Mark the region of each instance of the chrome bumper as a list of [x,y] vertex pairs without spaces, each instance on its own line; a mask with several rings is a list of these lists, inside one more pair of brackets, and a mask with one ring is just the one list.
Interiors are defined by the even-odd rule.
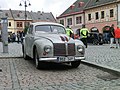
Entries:
[[58,57],[54,57],[52,58],[40,58],[39,61],[49,61],[53,62],[51,61],[56,62],[65,62],[76,61],[81,60],[85,60],[85,57],[74,57],[74,60],[66,61],[58,61]]

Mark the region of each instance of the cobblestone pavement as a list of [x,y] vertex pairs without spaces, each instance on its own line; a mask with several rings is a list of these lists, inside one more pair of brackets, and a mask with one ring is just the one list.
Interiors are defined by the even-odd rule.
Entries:
[[9,43],[8,46],[8,53],[3,53],[3,45],[0,41],[0,57],[22,57],[22,46],[19,42],[19,44],[15,42],[13,43]]
[[[109,44],[105,44],[101,45],[89,45],[87,49],[86,47],[86,52],[85,56],[86,54],[86,60],[84,61],[89,61],[87,62],[98,64],[103,66],[103,67],[107,66],[109,69],[109,67],[113,69],[117,69],[117,71],[120,71],[120,57],[119,52],[120,54],[120,47],[119,49],[113,48],[110,49],[109,46]],[[9,53],[3,53],[2,47],[2,43],[0,41],[0,57],[22,57],[22,45],[17,43],[9,43],[8,47],[9,49]]]
[[[47,64],[47,66],[46,68],[41,70],[37,70],[33,61],[25,61],[24,59],[20,58],[13,58],[5,59],[1,57],[22,57],[22,45],[17,43],[10,43],[8,47],[9,47],[9,53],[3,53],[2,50],[2,43],[0,43],[0,90],[120,90],[120,81],[119,77],[114,76],[106,72],[84,65],[81,64],[78,69],[72,69],[68,66],[64,65],[52,64]],[[86,50],[86,61],[93,62],[91,63],[96,63],[102,65],[115,68],[120,70],[120,54],[119,56],[120,49],[116,49],[114,48],[110,49],[109,46],[110,45],[104,44],[106,45],[101,45],[97,46],[89,45],[87,49]]]
[[30,60],[27,61],[21,58],[15,58],[13,59],[0,59],[0,66],[2,70],[2,72],[0,72],[0,90],[120,90],[120,81],[119,77],[112,75],[106,72],[104,72],[95,68],[90,67],[82,64],[76,69],[74,69],[67,65],[51,63],[45,63],[44,68],[39,70],[38,71],[35,67],[34,61]]
[[86,50],[86,61],[94,63],[105,66],[115,69],[119,70],[120,72],[120,53],[119,55],[120,51],[120,47],[119,49],[113,48],[109,48],[109,44],[103,44],[105,45],[94,46],[90,45],[92,46],[88,46],[88,48]]

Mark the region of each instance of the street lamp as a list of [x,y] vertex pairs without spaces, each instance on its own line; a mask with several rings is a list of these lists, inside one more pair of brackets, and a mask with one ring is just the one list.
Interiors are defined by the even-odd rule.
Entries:
[[[21,0],[24,2],[25,12],[25,29],[26,27],[26,22],[27,18],[26,9],[28,6],[32,6],[31,5],[29,0]],[[21,1],[19,5],[20,6],[22,6]],[[27,4],[28,1],[29,4]]]

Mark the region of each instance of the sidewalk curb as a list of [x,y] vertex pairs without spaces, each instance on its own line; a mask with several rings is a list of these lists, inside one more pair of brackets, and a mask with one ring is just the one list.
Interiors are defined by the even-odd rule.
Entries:
[[96,67],[110,73],[120,76],[120,70],[118,69],[117,69],[103,65],[98,64],[96,63],[83,60],[82,59],[81,63],[86,64],[91,66]]
[[24,58],[22,56],[20,57],[0,57],[0,59],[7,59],[18,58]]

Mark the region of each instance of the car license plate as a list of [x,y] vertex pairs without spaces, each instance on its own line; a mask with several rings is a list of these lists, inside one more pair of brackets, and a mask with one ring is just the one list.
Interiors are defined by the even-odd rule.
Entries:
[[74,61],[74,57],[73,56],[69,56],[67,57],[60,57],[56,58],[59,59],[57,60],[62,62],[63,61]]

